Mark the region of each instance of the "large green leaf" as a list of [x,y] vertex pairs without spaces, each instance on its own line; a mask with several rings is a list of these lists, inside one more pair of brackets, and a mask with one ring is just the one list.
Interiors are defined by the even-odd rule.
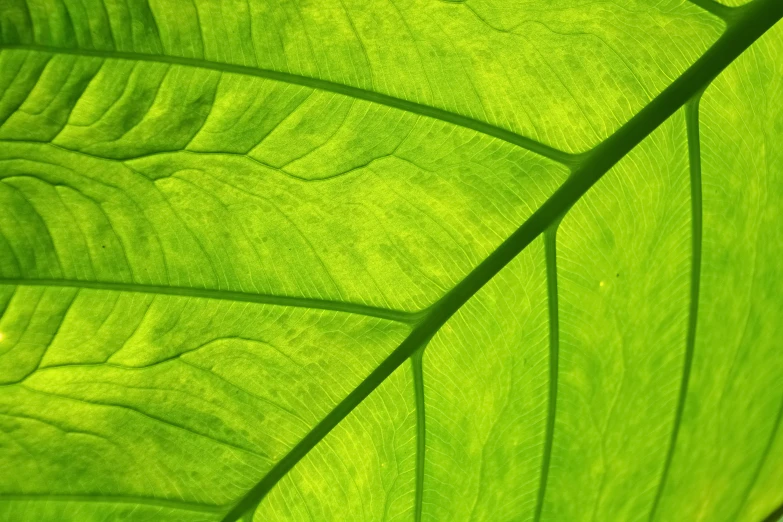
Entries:
[[515,5],[494,0],[436,1],[0,0],[0,519],[17,522],[365,520],[610,521],[772,521],[783,512],[783,284],[783,25],[781,0],[529,1]]

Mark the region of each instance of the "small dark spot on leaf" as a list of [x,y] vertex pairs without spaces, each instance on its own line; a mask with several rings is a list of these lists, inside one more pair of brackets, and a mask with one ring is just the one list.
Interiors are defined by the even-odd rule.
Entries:
[[616,277],[619,277],[621,275],[618,273],[617,272]]
[[103,246],[101,247],[105,249],[106,248],[105,245],[101,245]]

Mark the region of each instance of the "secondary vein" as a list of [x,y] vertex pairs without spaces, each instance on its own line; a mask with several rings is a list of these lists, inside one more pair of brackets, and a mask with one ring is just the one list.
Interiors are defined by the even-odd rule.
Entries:
[[670,468],[676,447],[688,391],[695,343],[699,304],[702,244],[702,192],[699,121],[699,104],[701,92],[687,104],[685,110],[689,156],[692,216],[692,256],[689,313],[684,359],[679,393],[671,437],[661,477],[649,516],[650,522],[654,520],[665,487],[668,480]]
[[569,153],[500,127],[476,119],[435,107],[352,86],[326,80],[268,69],[217,62],[202,59],[131,52],[68,48],[29,44],[2,44],[0,50],[5,49],[121,60],[165,63],[258,77],[286,83],[299,85],[318,90],[332,92],[357,99],[364,100],[443,121],[458,126],[466,128],[500,139],[567,166],[575,167],[582,155]]
[[424,312],[410,312],[341,301],[245,292],[202,288],[110,282],[58,279],[38,279],[0,278],[0,285],[58,287],[62,287],[152,294],[157,295],[168,295],[223,300],[258,303],[301,308],[336,311],[378,318],[410,324],[416,323]]
[[549,327],[549,388],[547,417],[539,487],[534,517],[534,522],[538,522],[541,518],[548,480],[553,442],[557,400],[559,364],[559,322],[558,313],[559,307],[557,289],[556,239],[557,223],[544,233],[548,301]]
[[424,386],[423,377],[423,361],[424,347],[418,351],[414,353],[410,359],[412,364],[416,407],[416,425],[417,429],[416,446],[416,481],[415,498],[414,521],[420,522],[422,513],[423,499],[424,474],[426,443],[426,427],[425,404]]
[[218,513],[225,512],[226,507],[224,506],[160,498],[122,495],[69,495],[47,494],[20,494],[8,494],[0,495],[0,500],[7,502],[15,501],[20,502],[28,502],[32,501],[43,502],[72,502],[146,505],[171,509],[212,513]]

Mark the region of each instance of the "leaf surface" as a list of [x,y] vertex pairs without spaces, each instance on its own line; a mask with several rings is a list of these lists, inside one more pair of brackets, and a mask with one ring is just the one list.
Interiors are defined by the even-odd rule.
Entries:
[[0,448],[6,470],[0,477],[0,518],[19,521],[452,520],[647,520],[762,521],[781,505],[783,388],[781,266],[783,207],[783,59],[782,4],[774,0],[743,2],[531,2],[514,6],[492,1],[438,2],[98,2],[8,0],[0,13]]

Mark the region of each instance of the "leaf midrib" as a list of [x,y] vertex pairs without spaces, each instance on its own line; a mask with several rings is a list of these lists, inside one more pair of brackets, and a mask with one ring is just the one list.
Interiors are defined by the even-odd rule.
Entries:
[[0,44],[0,50],[4,49],[99,58],[171,64],[264,78],[289,84],[299,85],[317,90],[335,93],[439,120],[497,138],[569,167],[577,165],[583,154],[573,154],[550,146],[501,127],[460,114],[436,107],[384,94],[374,91],[318,78],[262,68],[212,61],[204,59],[166,55],[155,55],[147,53],[71,48],[31,44]]

